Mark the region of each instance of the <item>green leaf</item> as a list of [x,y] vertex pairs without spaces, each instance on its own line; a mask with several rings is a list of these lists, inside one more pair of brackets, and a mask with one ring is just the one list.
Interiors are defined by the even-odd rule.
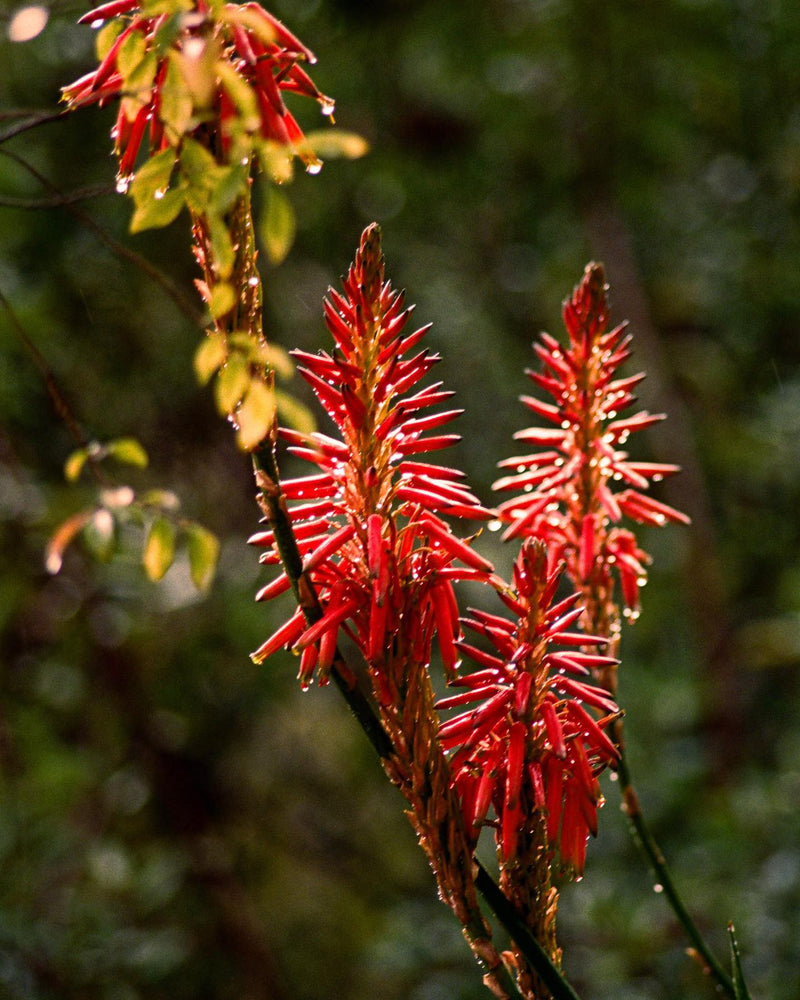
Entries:
[[232,414],[240,401],[248,390],[251,380],[248,363],[241,353],[235,352],[230,354],[224,366],[220,371],[215,387],[215,395],[218,409],[221,414],[226,415]]
[[727,928],[729,936],[731,960],[732,965],[734,992],[735,1000],[751,1000],[750,994],[745,982],[741,962],[741,958],[735,934],[735,929],[733,924],[729,923]]
[[219,60],[216,65],[216,71],[222,85],[228,94],[238,113],[239,124],[243,131],[250,133],[259,129],[261,121],[257,100],[255,93],[246,81],[240,76],[229,62],[225,60]]
[[102,61],[108,53],[124,27],[124,22],[118,19],[114,19],[107,22],[99,31],[96,37],[95,46],[98,61]]
[[194,357],[194,366],[199,382],[205,386],[213,374],[224,364],[228,354],[227,338],[223,332],[217,331],[208,334],[198,347]]
[[303,148],[307,148],[322,159],[339,158],[353,159],[363,157],[369,150],[369,144],[364,138],[356,133],[334,128],[317,130],[306,133]]
[[160,107],[159,114],[166,127],[171,142],[176,143],[179,137],[183,135],[194,126],[193,113],[194,109],[192,97],[183,79],[173,51],[170,51],[167,71],[160,92]]
[[192,523],[186,527],[187,545],[189,557],[191,579],[199,591],[206,591],[213,580],[216,570],[220,547],[218,539],[211,531],[196,523]]
[[312,433],[316,428],[315,418],[310,410],[298,400],[289,394],[276,389],[275,396],[278,412],[281,417],[281,421],[288,426],[304,433]]
[[212,289],[209,303],[209,307],[211,315],[214,319],[219,319],[231,311],[236,306],[236,292],[233,286],[226,282],[219,282]]
[[71,453],[65,461],[64,470],[64,475],[67,481],[71,483],[77,481],[85,465],[89,458],[89,449],[84,447],[76,450]]
[[247,452],[257,447],[269,433],[273,425],[276,411],[276,402],[274,390],[259,379],[254,379],[236,413],[235,419],[238,425],[237,439],[240,447]]
[[147,40],[142,32],[135,30],[129,33],[122,43],[117,53],[116,62],[118,71],[122,77],[124,91],[130,91],[129,80],[130,75],[134,72],[145,57],[147,49]]
[[186,193],[181,187],[162,193],[158,192],[148,199],[137,204],[130,223],[130,232],[134,234],[149,229],[163,228],[171,223],[180,213],[186,201]]
[[213,256],[213,265],[219,277],[224,280],[228,279],[232,272],[235,258],[233,245],[230,233],[224,219],[215,213],[209,211],[206,216]]
[[137,204],[145,203],[154,198],[159,191],[166,191],[169,187],[172,174],[176,160],[176,151],[170,147],[150,157],[137,171],[130,185],[129,194]]
[[274,265],[280,264],[286,257],[294,240],[296,229],[296,221],[294,211],[288,198],[276,186],[268,185],[259,219],[259,235],[270,261]]
[[276,372],[282,379],[289,379],[294,375],[295,367],[291,358],[286,350],[280,346],[264,343],[259,343],[254,347],[251,360],[260,363]]
[[150,89],[155,79],[158,67],[158,57],[155,51],[151,49],[146,52],[141,60],[129,73],[126,80],[126,90],[143,102],[149,99]]
[[175,553],[176,530],[172,521],[162,516],[157,516],[152,522],[146,538],[143,554],[143,564],[148,578],[155,583],[161,580],[174,561]]
[[182,145],[180,158],[181,168],[192,186],[201,186],[208,189],[207,179],[210,173],[216,169],[217,163],[210,151],[198,142],[190,138],[186,138]]
[[148,464],[148,456],[146,451],[139,441],[130,437],[113,440],[107,443],[106,448],[107,454],[122,463],[140,468],[146,468]]
[[220,215],[224,215],[232,209],[238,200],[247,194],[249,168],[249,164],[238,163],[230,166],[217,166],[211,176],[212,186],[210,197],[211,208]]
[[163,510],[175,511],[180,508],[180,500],[174,492],[165,489],[157,488],[148,491],[139,497],[141,505],[157,507]]
[[194,7],[193,0],[143,0],[142,7],[142,12],[145,17],[154,17],[163,14],[172,14],[191,11]]
[[265,140],[253,143],[258,155],[261,168],[277,185],[291,181],[293,174],[293,153],[284,146],[273,141]]

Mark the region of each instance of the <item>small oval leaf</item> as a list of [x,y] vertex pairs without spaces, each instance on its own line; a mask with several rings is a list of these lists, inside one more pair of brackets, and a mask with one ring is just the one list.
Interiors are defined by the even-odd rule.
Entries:
[[173,522],[164,516],[157,516],[150,525],[143,552],[143,564],[148,577],[153,583],[161,580],[174,561],[176,532]]
[[148,456],[146,451],[139,441],[131,437],[112,440],[106,446],[107,454],[122,463],[140,468],[146,468],[148,464]]
[[186,533],[189,558],[191,579],[198,590],[204,591],[208,589],[215,575],[219,553],[219,539],[210,531],[197,523],[193,523],[187,526]]
[[270,262],[274,265],[280,264],[286,257],[293,243],[296,231],[296,221],[294,211],[288,197],[274,185],[268,185],[259,219],[259,234]]
[[254,450],[270,432],[275,418],[276,402],[274,390],[261,381],[254,379],[251,383],[243,402],[236,412],[236,421],[238,425],[237,439],[240,447],[246,451]]

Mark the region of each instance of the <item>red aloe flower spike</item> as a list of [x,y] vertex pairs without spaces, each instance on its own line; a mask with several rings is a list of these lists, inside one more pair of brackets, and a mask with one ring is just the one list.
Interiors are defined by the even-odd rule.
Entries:
[[[608,642],[605,638],[567,630],[583,613],[578,594],[555,600],[562,568],[552,569],[546,545],[538,539],[525,541],[513,571],[514,589],[499,595],[514,612],[515,620],[476,610],[462,624],[484,636],[494,649],[488,653],[460,640],[456,645],[461,654],[480,668],[472,674],[461,673],[451,684],[465,690],[437,703],[438,709],[457,713],[441,725],[440,739],[451,754],[454,786],[464,795],[464,814],[483,825],[486,817],[482,804],[491,801],[496,815],[495,833],[503,890],[519,911],[526,914],[532,932],[553,957],[558,958],[554,922],[556,893],[551,881],[551,859],[556,852],[565,873],[582,874],[587,838],[596,831],[597,810],[603,802],[595,775],[618,760],[617,750],[603,729],[620,714],[607,692],[579,679],[594,666],[608,668],[617,660],[585,648]],[[533,975],[518,955],[520,988],[524,995],[538,995]],[[490,753],[494,755],[491,772],[481,771]],[[475,776],[482,773],[480,792]]]
[[[456,786],[443,747],[464,742],[465,733],[476,744],[489,734],[514,701],[514,688],[492,686],[493,699],[472,688],[460,694],[458,704],[479,703],[466,722],[440,728],[429,674],[435,640],[446,676],[455,677],[462,651],[459,618],[452,580],[466,577],[500,587],[490,562],[473,550],[471,538],[461,538],[440,516],[481,520],[491,515],[468,489],[459,471],[404,456],[437,450],[455,439],[452,435],[423,436],[455,418],[460,410],[432,411],[452,395],[437,384],[417,387],[438,358],[425,348],[409,358],[428,328],[406,335],[404,325],[411,313],[385,278],[378,227],[365,230],[356,258],[342,282],[342,294],[330,290],[323,315],[336,346],[332,353],[298,354],[300,375],[311,385],[336,429],[328,435],[281,432],[295,456],[311,465],[310,474],[284,481],[281,494],[289,519],[296,523],[296,544],[303,561],[296,590],[314,595],[314,615],[298,629],[295,616],[259,650],[259,657],[287,645],[302,652],[299,675],[304,688],[316,677],[322,684],[337,657],[336,636],[345,631],[362,655],[383,726],[395,751],[386,769],[409,801],[409,812],[438,881],[441,895],[457,913],[476,952],[500,962],[487,939],[474,892],[471,853],[476,827],[487,813],[493,785],[480,784],[477,771],[462,771]],[[259,532],[253,540],[277,553],[276,532]],[[481,748],[484,761],[501,761],[500,748]],[[261,591],[271,594],[284,588],[278,582]]]
[[[498,515],[508,526],[502,538],[539,537],[548,545],[552,559],[563,559],[573,584],[583,592],[586,629],[609,638],[618,635],[620,616],[614,599],[615,581],[627,616],[635,619],[649,559],[629,532],[617,526],[624,515],[642,524],[661,525],[671,521],[688,522],[687,516],[648,495],[650,484],[679,471],[674,464],[631,460],[624,447],[630,434],[657,425],[665,416],[644,411],[628,416],[621,414],[636,401],[631,391],[645,376],[618,377],[617,368],[629,357],[631,339],[624,324],[608,331],[608,301],[603,268],[591,263],[562,311],[568,339],[564,346],[545,333],[534,347],[544,371],[527,373],[553,400],[546,403],[528,395],[521,398],[528,409],[555,427],[529,427],[513,437],[539,447],[531,454],[503,461],[500,467],[514,471],[495,482],[495,489],[513,491],[518,495],[499,504]],[[614,691],[614,670],[604,665],[597,674]]]

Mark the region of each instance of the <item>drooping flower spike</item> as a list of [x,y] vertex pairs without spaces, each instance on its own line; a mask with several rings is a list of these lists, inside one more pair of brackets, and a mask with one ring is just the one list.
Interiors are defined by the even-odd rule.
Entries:
[[617,369],[631,355],[625,323],[608,331],[608,299],[603,268],[591,263],[562,312],[569,340],[566,347],[544,332],[535,348],[543,370],[528,373],[533,382],[553,398],[552,404],[530,396],[521,397],[528,409],[554,427],[531,427],[515,434],[516,439],[534,447],[533,452],[505,459],[500,466],[514,471],[495,482],[495,489],[516,494],[499,506],[500,516],[508,525],[503,538],[539,537],[547,543],[552,563],[564,560],[571,580],[593,604],[589,627],[608,636],[612,630],[613,570],[618,578],[626,614],[638,614],[640,588],[645,581],[648,556],[638,545],[634,533],[619,524],[625,516],[640,524],[662,525],[670,521],[688,523],[687,516],[649,495],[649,485],[680,470],[673,464],[632,461],[624,447],[631,434],[660,422],[665,416],[642,411],[631,416],[620,415],[636,401],[633,391],[645,375],[617,377]]
[[113,0],[85,14],[79,21],[103,28],[98,43],[100,62],[96,69],[63,89],[63,98],[72,108],[122,98],[113,134],[119,165],[119,184],[127,185],[147,132],[151,155],[171,146],[177,147],[184,135],[211,137],[212,151],[224,163],[238,134],[245,133],[298,153],[314,171],[321,162],[305,147],[303,132],[283,101],[282,92],[294,92],[317,100],[324,114],[332,114],[334,102],[319,91],[300,64],[316,62],[313,53],[269,12],[256,2],[223,4],[197,0]]
[[458,650],[480,669],[459,676],[450,683],[466,690],[438,701],[438,710],[471,706],[442,725],[439,739],[452,754],[451,764],[462,799],[466,823],[475,840],[493,807],[503,864],[510,867],[518,856],[520,841],[537,834],[540,817],[546,816],[547,848],[559,852],[562,868],[579,875],[583,870],[587,837],[597,831],[596,811],[602,800],[596,775],[619,756],[604,729],[620,712],[608,692],[586,681],[591,669],[616,663],[612,657],[586,648],[604,649],[608,639],[573,630],[583,612],[577,592],[553,604],[562,571],[548,569],[548,554],[542,541],[526,540],[514,568],[514,591],[503,596],[515,619],[475,610],[463,623],[492,644],[492,653],[460,640]]

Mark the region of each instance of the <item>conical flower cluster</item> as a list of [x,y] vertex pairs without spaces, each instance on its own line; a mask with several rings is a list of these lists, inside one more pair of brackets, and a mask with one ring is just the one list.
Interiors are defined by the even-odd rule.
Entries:
[[63,89],[63,98],[72,108],[121,98],[117,120],[112,133],[119,162],[120,184],[128,183],[147,133],[150,155],[179,144],[184,134],[208,137],[220,162],[224,162],[236,138],[243,132],[294,151],[307,160],[309,169],[318,169],[319,161],[304,146],[304,134],[284,103],[282,92],[293,92],[315,99],[327,115],[333,112],[333,102],[318,89],[300,64],[316,62],[313,53],[273,15],[256,2],[217,4],[201,1],[152,4],[142,0],[113,0],[85,14],[79,21],[103,28],[98,46],[101,59],[96,69]]
[[616,662],[601,652],[587,652],[587,646],[605,648],[607,639],[571,630],[583,613],[577,592],[554,603],[554,598],[561,574],[559,569],[549,570],[547,552],[541,541],[526,540],[514,567],[514,589],[502,597],[515,617],[511,619],[475,609],[463,623],[493,646],[491,653],[462,641],[457,646],[479,669],[450,682],[467,690],[437,702],[438,710],[471,706],[442,725],[439,739],[452,752],[451,765],[461,796],[467,825],[475,837],[492,807],[497,818],[497,839],[504,868],[514,865],[522,843],[532,836],[541,838],[540,819],[546,816],[546,838],[540,841],[551,857],[557,847],[563,870],[582,874],[588,835],[597,833],[596,811],[602,800],[596,774],[617,759],[617,750],[603,730],[618,714],[617,706],[605,691],[586,681],[591,669]]
[[662,525],[669,521],[689,522],[685,515],[648,494],[650,484],[680,470],[675,465],[631,460],[625,446],[630,435],[664,420],[664,415],[641,411],[627,417],[621,414],[635,402],[633,391],[645,375],[618,377],[617,369],[631,355],[625,323],[609,331],[607,288],[602,267],[591,263],[562,312],[569,340],[565,347],[545,332],[535,348],[543,370],[528,373],[533,382],[553,398],[551,403],[529,396],[522,397],[526,406],[552,427],[531,427],[515,434],[516,439],[534,447],[535,451],[504,460],[500,466],[514,471],[495,482],[495,489],[516,494],[499,506],[500,517],[508,524],[504,538],[537,537],[546,543],[552,562],[564,561],[573,584],[584,592],[584,602],[591,607],[588,627],[607,636],[614,630],[614,574],[618,579],[626,615],[638,614],[640,588],[646,580],[647,554],[639,547],[635,534],[621,525],[623,516],[641,524]]
[[[294,352],[304,376],[338,431],[338,437],[282,430],[291,452],[315,465],[314,473],[281,483],[303,561],[303,570],[312,584],[325,614],[308,627],[299,611],[255,654],[261,660],[282,645],[301,653],[300,680],[306,685],[316,673],[324,681],[331,666],[340,629],[356,642],[372,675],[381,704],[392,702],[396,664],[410,658],[428,664],[435,634],[445,669],[452,674],[457,660],[458,613],[452,582],[461,578],[490,578],[494,567],[452,531],[442,517],[484,519],[492,516],[466,487],[459,471],[425,462],[420,457],[453,444],[459,437],[440,430],[462,411],[453,409],[433,410],[452,396],[437,383],[415,389],[440,357],[425,348],[416,350],[428,327],[404,333],[411,310],[404,308],[403,297],[384,281],[378,227],[366,230],[355,262],[344,280],[344,295],[332,290],[325,304],[326,322],[336,345],[331,353]],[[273,531],[257,534],[251,541],[270,548],[263,561],[279,563]],[[258,595],[263,600],[291,586],[285,571]]]

